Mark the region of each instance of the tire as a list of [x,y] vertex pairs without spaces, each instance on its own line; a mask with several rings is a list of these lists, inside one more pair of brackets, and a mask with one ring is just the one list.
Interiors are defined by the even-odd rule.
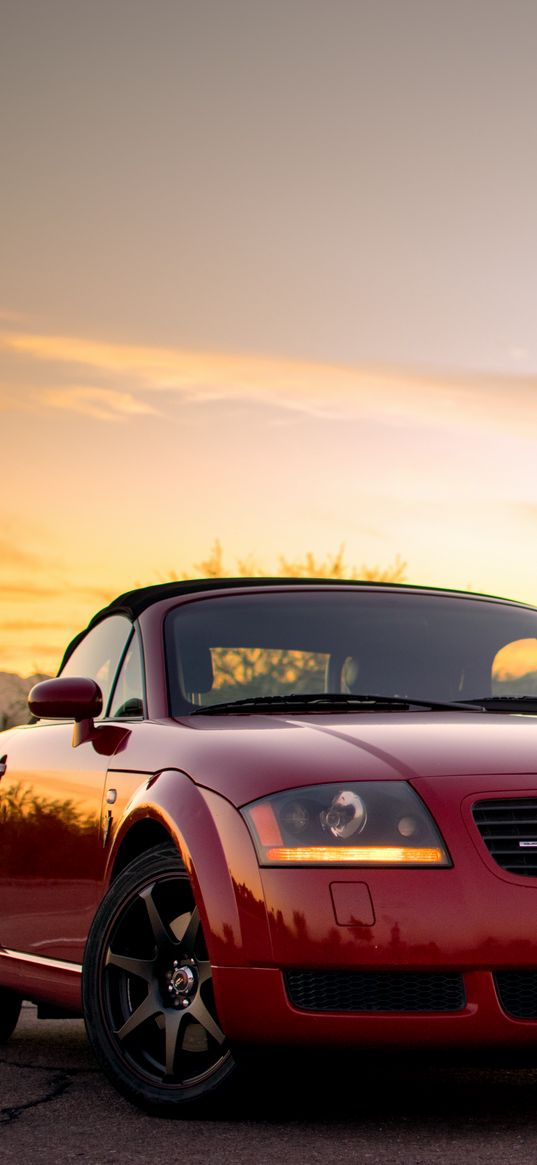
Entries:
[[22,1004],[22,999],[17,994],[6,988],[0,988],[0,1043],[4,1043],[9,1039],[16,1027],[19,1017]]
[[227,1095],[237,1071],[226,1038],[219,1026],[214,1005],[210,965],[189,879],[174,847],[165,843],[136,858],[115,880],[97,910],[87,941],[83,970],[82,989],[85,1022],[89,1039],[101,1066],[117,1089],[136,1105],[162,1115],[192,1115],[194,1110],[206,1110]]

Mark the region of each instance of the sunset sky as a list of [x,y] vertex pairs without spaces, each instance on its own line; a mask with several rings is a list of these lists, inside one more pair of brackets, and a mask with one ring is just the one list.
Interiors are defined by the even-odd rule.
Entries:
[[0,289],[0,419],[3,484],[0,517],[0,671],[55,672],[67,640],[111,597],[129,587],[194,572],[219,538],[231,574],[242,558],[277,573],[279,558],[327,557],[343,546],[349,567],[386,567],[399,556],[407,562],[406,581],[486,591],[537,602],[537,70],[537,4],[530,0],[162,0],[3,0],[0,51],[2,191]]

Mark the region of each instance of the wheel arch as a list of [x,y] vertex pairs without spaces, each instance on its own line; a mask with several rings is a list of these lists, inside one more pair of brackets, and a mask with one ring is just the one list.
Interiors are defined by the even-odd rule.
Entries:
[[113,855],[113,859],[110,866],[109,883],[113,882],[126,866],[142,854],[164,842],[173,842],[173,839],[163,823],[153,818],[143,818],[133,822],[128,830],[124,833]]
[[181,770],[167,769],[156,774],[137,792],[115,834],[107,865],[106,885],[109,886],[126,865],[148,849],[167,841],[174,845],[189,876],[195,900],[200,914],[212,965],[243,965],[252,962],[252,905],[249,899],[243,906],[244,886],[240,884],[236,868],[239,855],[242,881],[245,856],[252,875],[251,880],[260,921],[254,929],[261,932],[256,942],[255,960],[270,957],[270,942],[258,869],[252,844],[237,811],[222,797],[199,788],[187,774]]

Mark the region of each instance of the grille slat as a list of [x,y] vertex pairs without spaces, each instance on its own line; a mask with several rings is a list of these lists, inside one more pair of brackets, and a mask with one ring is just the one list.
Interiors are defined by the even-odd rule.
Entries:
[[[509,873],[530,877],[537,877],[537,798],[506,798],[475,802],[473,809],[473,817],[481,837],[495,862]],[[520,845],[524,842],[536,842],[535,847]]]
[[300,1010],[324,1012],[449,1012],[462,1010],[466,1003],[463,979],[459,973],[320,971],[293,971],[283,973],[289,999],[293,1006]]

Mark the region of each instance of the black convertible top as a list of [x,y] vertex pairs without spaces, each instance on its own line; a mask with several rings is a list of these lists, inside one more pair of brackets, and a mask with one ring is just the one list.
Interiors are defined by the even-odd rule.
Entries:
[[406,591],[416,591],[470,596],[476,598],[488,598],[523,606],[528,604],[516,604],[516,600],[505,599],[498,596],[453,588],[444,588],[375,580],[314,577],[262,576],[253,577],[237,577],[190,579],[150,585],[125,592],[114,599],[104,608],[95,614],[88,625],[88,629],[110,614],[121,613],[134,620],[148,607],[161,600],[203,591],[244,587],[289,586],[301,585],[338,586]]
[[88,625],[89,628],[109,614],[122,613],[134,620],[148,607],[161,600],[198,592],[216,589],[225,589],[243,587],[259,587],[279,585],[338,585],[388,587],[397,587],[402,584],[371,582],[357,580],[292,577],[280,577],[257,576],[255,577],[240,577],[191,579],[151,585],[126,592],[114,599],[108,606],[97,612]]
[[392,586],[397,584],[365,583],[359,580],[259,576],[251,577],[209,578],[174,581],[137,588],[123,593],[114,599],[92,617],[86,628],[79,632],[68,645],[60,665],[60,672],[75,649],[90,629],[112,614],[123,614],[133,621],[147,608],[160,600],[210,590],[227,589],[245,586],[295,585],[299,584]]
[[[419,591],[470,595],[475,598],[497,598],[497,596],[485,595],[448,588],[420,587],[410,584],[359,579],[348,579],[313,577],[258,576],[254,577],[240,577],[189,579],[150,585],[125,592],[117,597],[93,616],[87,627],[75,636],[66,649],[60,666],[61,670],[75,649],[90,629],[111,614],[123,614],[133,621],[148,607],[161,600],[206,591],[245,587],[252,587],[314,585],[326,587],[345,586],[403,591]],[[510,603],[514,601],[504,599],[499,601]]]

